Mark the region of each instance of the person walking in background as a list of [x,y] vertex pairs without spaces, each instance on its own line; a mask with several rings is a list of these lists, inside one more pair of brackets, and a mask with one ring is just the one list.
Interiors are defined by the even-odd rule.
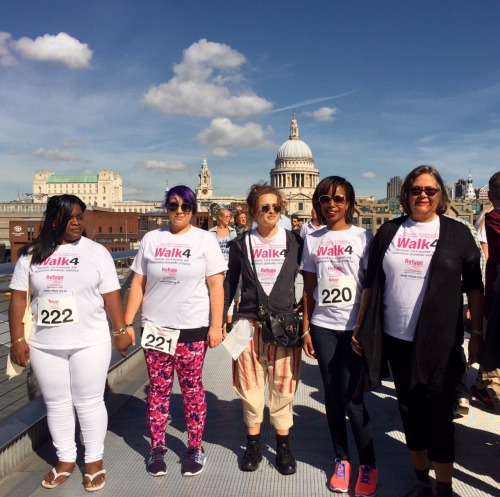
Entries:
[[431,497],[433,493],[429,478],[429,460],[436,473],[436,497],[451,497],[453,469],[455,454],[453,416],[455,389],[465,366],[461,356],[464,328],[462,313],[462,290],[467,293],[471,317],[472,333],[469,343],[469,362],[477,362],[482,341],[482,321],[484,300],[479,251],[468,227],[444,215],[447,209],[449,200],[443,180],[434,166],[422,165],[411,171],[404,180],[401,191],[400,200],[406,216],[383,223],[370,246],[368,272],[363,291],[356,329],[351,343],[357,353],[364,353],[369,373],[364,388],[375,388],[380,385],[382,357],[387,358],[393,375],[402,422],[417,481],[406,497]]
[[169,225],[146,234],[142,240],[138,253],[131,267],[134,273],[125,313],[126,322],[131,324],[142,303],[141,325],[143,329],[142,341],[150,382],[147,400],[147,418],[151,439],[151,451],[146,470],[153,476],[165,476],[167,469],[164,457],[166,451],[165,434],[175,370],[180,384],[188,435],[187,451],[181,466],[182,476],[193,476],[202,473],[206,459],[202,443],[202,438],[207,412],[206,400],[202,380],[203,367],[207,346],[214,347],[222,342],[223,276],[227,264],[213,235],[191,225],[190,221],[197,211],[196,196],[187,186],[177,185],[166,193],[164,204],[168,215]]
[[229,267],[224,284],[224,310],[226,314],[242,275],[242,294],[239,310],[239,318],[249,320],[254,329],[253,339],[233,364],[233,387],[243,403],[243,416],[247,431],[247,447],[239,465],[242,471],[256,471],[262,459],[261,442],[261,430],[264,412],[266,380],[268,384],[270,420],[276,432],[276,468],[283,476],[296,473],[296,462],[290,449],[289,432],[293,422],[292,403],[298,384],[301,362],[301,347],[287,348],[262,341],[262,316],[259,310],[259,294],[266,293],[267,305],[271,312],[293,312],[295,300],[293,285],[300,261],[302,242],[299,236],[276,225],[282,209],[278,190],[264,183],[252,186],[247,198],[250,213],[258,226],[238,236],[230,245]]
[[325,226],[319,222],[318,216],[314,208],[311,211],[311,219],[302,225],[300,231],[300,236],[304,239],[308,234],[312,233],[321,228]]
[[[218,210],[217,215],[217,225],[208,231],[213,235],[214,235],[225,260],[228,261],[229,257],[229,242],[237,236],[236,230],[231,226],[229,224],[231,217],[229,209],[223,208]],[[232,326],[234,305],[234,300],[228,312],[227,321],[227,325]]]
[[487,327],[486,340],[481,360],[483,367],[483,377],[485,385],[497,411],[500,415],[500,296],[500,178],[500,172],[496,172],[489,180],[489,189],[488,196],[493,205],[494,209],[485,214],[485,228],[488,250],[488,258],[486,266],[485,309],[485,316],[487,320]]
[[237,210],[234,214],[234,222],[233,227],[236,232],[237,235],[243,232],[248,230],[246,213],[245,212],[241,210]]
[[[85,472],[83,484],[87,492],[102,489],[106,482],[106,471],[103,467],[103,452],[108,418],[103,396],[111,355],[110,333],[107,317],[111,320],[115,345],[123,357],[129,345],[135,342],[135,335],[126,331],[118,278],[112,258],[107,249],[84,236],[84,214],[86,206],[78,197],[68,194],[52,196],[48,201],[40,235],[21,249],[10,286],[13,291],[9,309],[9,321],[11,337],[11,357],[14,363],[24,367],[31,363],[47,408],[47,421],[58,460],[55,466],[42,480],[42,486],[51,489],[63,484],[76,467],[77,448],[75,439],[76,411],[85,448]],[[22,320],[25,308],[28,288],[31,295],[31,307],[33,322],[29,344],[25,340]]]
[[215,237],[226,262],[229,257],[229,242],[237,236],[236,230],[231,226],[229,224],[231,217],[230,209],[222,208],[217,211],[217,224],[208,231]]
[[378,476],[369,416],[363,401],[363,394],[353,394],[362,370],[361,358],[352,350],[351,339],[357,316],[364,277],[368,262],[368,248],[373,236],[370,231],[352,225],[355,197],[353,186],[342,177],[330,176],[319,182],[313,195],[313,205],[325,227],[313,232],[305,238],[301,267],[304,279],[303,316],[303,350],[308,357],[318,361],[324,389],[326,413],[335,455],[335,469],[329,481],[330,490],[342,493],[348,492],[351,472],[351,460],[348,449],[346,415],[348,416],[359,456],[360,465],[354,494],[359,497],[370,497],[376,494]]

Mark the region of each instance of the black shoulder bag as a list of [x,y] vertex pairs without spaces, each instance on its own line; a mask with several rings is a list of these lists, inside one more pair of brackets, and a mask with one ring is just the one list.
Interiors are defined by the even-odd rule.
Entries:
[[250,255],[256,283],[259,312],[261,318],[262,332],[262,338],[264,342],[283,347],[301,347],[302,321],[297,312],[291,312],[275,313],[270,311],[268,307],[265,303],[268,299],[258,279],[253,253],[250,233],[248,232]]

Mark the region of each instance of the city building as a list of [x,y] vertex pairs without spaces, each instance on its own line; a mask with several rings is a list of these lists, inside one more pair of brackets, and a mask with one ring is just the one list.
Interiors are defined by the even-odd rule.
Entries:
[[32,198],[35,203],[41,203],[46,202],[47,198],[54,195],[69,194],[77,195],[87,204],[94,206],[107,208],[111,207],[113,203],[122,201],[122,176],[109,170],[101,170],[96,174],[72,175],[57,175],[52,172],[44,170],[36,170],[34,174],[33,191]]
[[209,214],[207,218],[215,215],[215,211],[220,208],[227,208],[232,211],[238,209],[247,209],[246,202],[246,196],[244,195],[225,196],[215,195],[212,185],[212,174],[208,167],[206,156],[204,156],[198,177],[198,184],[195,191],[198,213],[201,218],[205,219],[204,212]]
[[312,152],[308,145],[300,139],[298,124],[295,111],[291,122],[289,139],[282,144],[278,150],[275,162],[275,166],[270,172],[271,185],[279,189],[287,196],[287,210],[289,215],[294,214],[303,219],[309,219],[312,206],[312,196],[316,187],[319,182],[319,170],[315,166]]
[[387,199],[398,199],[400,195],[402,185],[403,181],[401,177],[400,176],[396,176],[391,178],[390,179],[388,183],[387,181]]

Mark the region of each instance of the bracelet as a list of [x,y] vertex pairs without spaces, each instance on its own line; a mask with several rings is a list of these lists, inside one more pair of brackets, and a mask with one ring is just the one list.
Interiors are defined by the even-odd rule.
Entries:
[[113,331],[113,336],[118,336],[126,334],[127,332],[126,328],[124,327],[117,331]]
[[355,326],[354,324],[353,331],[356,331],[360,329],[360,325],[356,324]]
[[26,342],[26,338],[25,337],[21,337],[15,340],[11,343],[10,347],[15,344],[19,342],[24,341]]
[[301,338],[303,338],[307,335],[310,334],[310,330],[308,330],[304,332],[301,336]]
[[134,328],[134,327],[133,323],[129,324],[127,324],[126,323],[125,328]]
[[222,330],[223,330],[223,327],[221,326],[216,326],[212,324],[211,323],[210,328],[216,328]]
[[471,332],[471,334],[476,335],[483,337],[484,335],[483,331],[475,329],[472,329]]

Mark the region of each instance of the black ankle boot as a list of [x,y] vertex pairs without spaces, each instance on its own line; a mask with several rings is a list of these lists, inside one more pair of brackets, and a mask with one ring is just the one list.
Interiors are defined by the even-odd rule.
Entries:
[[287,443],[277,443],[276,462],[276,467],[279,472],[283,475],[290,475],[296,473],[296,462]]
[[259,441],[248,441],[246,449],[241,461],[240,466],[241,471],[255,471],[259,468],[259,464],[262,460],[262,456],[261,449]]

